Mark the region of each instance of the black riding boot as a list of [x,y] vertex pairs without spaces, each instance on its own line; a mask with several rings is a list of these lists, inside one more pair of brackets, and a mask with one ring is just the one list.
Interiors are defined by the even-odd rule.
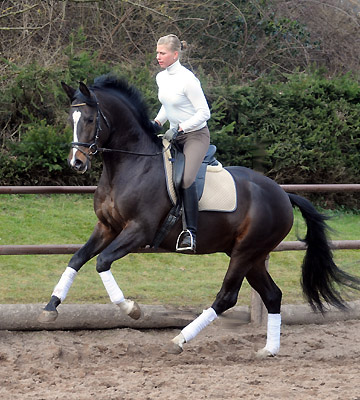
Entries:
[[195,181],[189,188],[183,190],[183,210],[185,218],[186,228],[183,232],[179,235],[177,243],[176,250],[182,252],[196,253],[196,236],[198,220],[198,199]]

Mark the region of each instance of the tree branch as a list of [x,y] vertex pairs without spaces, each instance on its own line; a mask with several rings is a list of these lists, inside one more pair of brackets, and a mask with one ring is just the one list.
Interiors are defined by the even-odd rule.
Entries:
[[167,18],[171,20],[175,19],[174,18],[168,15],[156,10],[146,6],[130,0],[122,0],[126,3],[128,3],[134,6],[139,7],[156,14]]
[[38,27],[0,27],[0,30],[10,31],[13,30],[40,30],[44,28],[50,24],[50,21],[42,26]]
[[28,11],[38,6],[39,4],[40,3],[36,3],[36,4],[25,9],[12,12],[8,12],[10,13],[0,15],[0,18],[5,18],[11,16],[16,15],[27,12]]

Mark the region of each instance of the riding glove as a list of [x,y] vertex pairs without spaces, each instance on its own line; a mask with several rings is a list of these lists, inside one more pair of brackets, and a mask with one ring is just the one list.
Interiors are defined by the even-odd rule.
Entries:
[[175,128],[170,128],[165,132],[164,137],[168,142],[171,142],[176,139],[177,135],[179,134],[178,130]]

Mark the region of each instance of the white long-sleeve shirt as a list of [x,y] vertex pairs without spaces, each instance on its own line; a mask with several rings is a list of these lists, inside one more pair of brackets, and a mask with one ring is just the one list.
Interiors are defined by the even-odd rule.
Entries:
[[191,132],[202,128],[206,126],[206,122],[210,117],[210,111],[199,81],[191,71],[181,65],[178,59],[174,64],[157,74],[156,81],[159,89],[158,93],[158,97],[162,105],[158,114],[155,119],[159,121],[162,125],[169,119],[171,128],[177,128],[179,124],[184,132]]

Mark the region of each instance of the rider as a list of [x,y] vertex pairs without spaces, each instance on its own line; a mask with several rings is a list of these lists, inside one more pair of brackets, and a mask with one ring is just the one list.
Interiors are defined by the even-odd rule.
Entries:
[[160,66],[164,70],[157,74],[156,79],[158,87],[158,97],[162,105],[154,121],[161,126],[169,119],[170,129],[163,135],[168,141],[176,140],[183,148],[185,159],[185,166],[182,184],[182,191],[184,214],[187,229],[180,234],[178,241],[178,251],[196,252],[196,238],[198,215],[198,201],[195,180],[198,171],[209,147],[210,141],[210,135],[207,125],[207,121],[210,117],[210,111],[199,81],[192,72],[180,64],[179,58],[181,51],[186,49],[187,45],[185,41],[180,41],[176,35],[170,34],[159,39],[157,43],[157,59]]

